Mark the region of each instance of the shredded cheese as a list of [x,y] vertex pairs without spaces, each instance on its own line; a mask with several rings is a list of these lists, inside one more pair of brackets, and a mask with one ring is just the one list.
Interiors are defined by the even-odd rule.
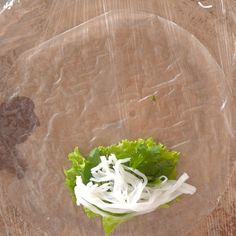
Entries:
[[95,213],[104,216],[110,215],[106,212],[121,214],[127,214],[138,215],[147,213],[153,211],[161,205],[165,204],[173,200],[177,197],[183,194],[194,194],[197,188],[184,182],[190,177],[185,172],[177,181],[173,180],[168,180],[166,176],[161,176],[160,179],[163,182],[157,187],[151,187],[147,185],[148,181],[146,176],[138,170],[131,168],[125,165],[131,158],[121,159],[119,161],[113,153],[107,159],[104,155],[100,157],[101,161],[98,165],[91,170],[92,176],[89,183],[85,185],[82,181],[81,175],[76,177],[76,185],[74,190],[77,201],[77,205],[82,205],[94,212]]
[[198,0],[198,5],[202,7],[203,8],[204,8],[208,9],[213,7],[213,5],[204,5],[199,1]]

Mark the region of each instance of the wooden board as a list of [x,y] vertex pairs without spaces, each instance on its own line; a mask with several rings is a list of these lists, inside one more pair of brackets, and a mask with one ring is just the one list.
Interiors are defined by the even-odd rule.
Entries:
[[[55,37],[102,14],[116,10],[125,10],[140,11],[157,15],[174,22],[194,36],[206,47],[211,55],[217,62],[224,73],[226,83],[232,96],[231,101],[232,105],[230,111],[233,118],[235,113],[235,79],[236,73],[235,56],[236,50],[235,46],[236,30],[236,2],[233,0],[222,0],[202,1],[204,5],[212,4],[213,8],[207,9],[200,7],[197,0],[96,0],[36,0],[32,1],[28,0],[21,0],[21,2],[0,15],[0,87],[0,92],[4,91],[3,85],[9,76],[14,74],[14,65],[17,59],[30,49],[31,49],[42,43]],[[224,173],[227,177],[225,184],[225,189],[218,198],[218,203],[209,215],[203,217],[200,222],[192,228],[191,227],[186,235],[193,236],[203,235],[222,236],[232,236],[236,235],[236,170],[234,140],[236,119],[230,120],[231,126],[232,137],[231,151],[228,172]],[[6,205],[7,194],[2,188],[0,191],[0,217],[2,218],[0,222],[0,235],[10,235],[53,235],[49,232],[45,232],[30,222],[24,219],[24,215],[17,208],[13,207],[10,203]],[[158,233],[151,228],[145,231],[148,236],[158,235]],[[127,235],[139,235],[133,228]],[[68,229],[61,232],[61,235],[70,235]],[[81,236],[89,235],[84,231]],[[10,177],[9,180],[2,179],[1,181],[10,181]],[[118,232],[113,235],[122,235]]]

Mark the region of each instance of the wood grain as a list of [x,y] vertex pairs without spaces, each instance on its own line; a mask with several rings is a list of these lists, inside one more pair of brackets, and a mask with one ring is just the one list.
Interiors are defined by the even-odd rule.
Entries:
[[[28,0],[22,0],[20,4],[14,7],[0,16],[0,74],[3,78],[8,75],[18,57],[28,50],[43,42],[99,15],[113,10],[124,9],[129,9],[147,12],[156,14],[174,22],[198,38],[208,49],[210,53],[216,60],[225,73],[226,82],[234,95],[236,72],[235,66],[236,52],[235,44],[236,34],[236,1],[232,0],[223,0],[201,1],[205,4],[212,4],[214,8],[208,9],[204,9],[199,6],[197,0],[180,0],[176,1],[170,0],[83,0],[36,0],[32,1]],[[232,145],[231,167],[229,166],[228,180],[225,190],[219,198],[217,207],[214,210],[189,232],[188,236],[232,236],[236,235],[236,173],[234,143]],[[26,222],[20,212],[9,203],[3,189],[1,189],[0,205],[5,206],[1,208],[0,215],[2,218],[0,222],[0,235],[43,235],[43,232],[33,226],[30,222]],[[234,128],[236,128],[236,122],[234,119],[232,122]],[[8,232],[4,231],[6,227],[10,230]],[[61,235],[69,235],[64,231]],[[236,105],[236,101],[234,99],[232,103]],[[235,135],[235,129],[232,131]],[[235,113],[236,109],[231,112]],[[6,214],[9,218],[5,218]]]

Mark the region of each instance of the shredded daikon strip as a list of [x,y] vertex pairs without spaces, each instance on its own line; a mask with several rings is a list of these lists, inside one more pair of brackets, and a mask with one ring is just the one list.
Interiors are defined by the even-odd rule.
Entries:
[[184,182],[190,177],[185,173],[177,180],[168,180],[166,176],[161,176],[162,183],[156,187],[151,187],[147,186],[148,181],[146,176],[138,170],[131,168],[123,164],[129,162],[130,158],[127,158],[118,160],[114,154],[111,154],[107,159],[104,155],[100,157],[101,161],[97,166],[91,169],[92,176],[89,183],[86,185],[82,182],[82,178],[79,176],[76,177],[76,185],[74,190],[77,201],[77,205],[81,204],[95,213],[106,216],[110,213],[139,215],[153,211],[161,205],[165,204],[173,200],[177,197],[183,194],[194,194],[197,188]]
[[203,9],[204,8],[208,9],[213,7],[213,5],[204,5],[199,1],[198,0],[199,7],[200,5]]
[[4,12],[6,10],[10,10],[16,1],[17,2],[18,2],[19,4],[20,0],[8,0],[3,7],[3,8],[0,12],[0,14]]

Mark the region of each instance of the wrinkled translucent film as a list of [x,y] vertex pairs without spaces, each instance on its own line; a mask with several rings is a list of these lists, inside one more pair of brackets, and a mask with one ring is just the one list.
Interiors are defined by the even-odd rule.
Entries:
[[79,146],[83,153],[87,154],[93,147],[115,143],[125,138],[130,139],[152,137],[170,147],[181,152],[181,159],[178,166],[179,175],[186,171],[190,176],[189,183],[197,187],[197,193],[192,196],[183,196],[181,201],[174,204],[168,209],[159,209],[153,213],[135,218],[119,227],[113,235],[143,235],[149,229],[161,236],[184,235],[212,211],[226,186],[228,169],[230,165],[230,143],[233,137],[231,130],[230,93],[223,71],[205,47],[191,34],[172,22],[153,14],[135,11],[120,10],[105,13],[60,34],[23,53],[15,62],[13,67],[0,82],[0,124],[1,180],[0,213],[6,220],[3,232],[12,231],[7,225],[12,219],[11,209],[15,209],[18,218],[32,226],[29,232],[25,229],[24,235],[103,235],[99,219],[90,219],[72,202],[64,183],[63,169],[71,166],[66,156],[75,146]]

